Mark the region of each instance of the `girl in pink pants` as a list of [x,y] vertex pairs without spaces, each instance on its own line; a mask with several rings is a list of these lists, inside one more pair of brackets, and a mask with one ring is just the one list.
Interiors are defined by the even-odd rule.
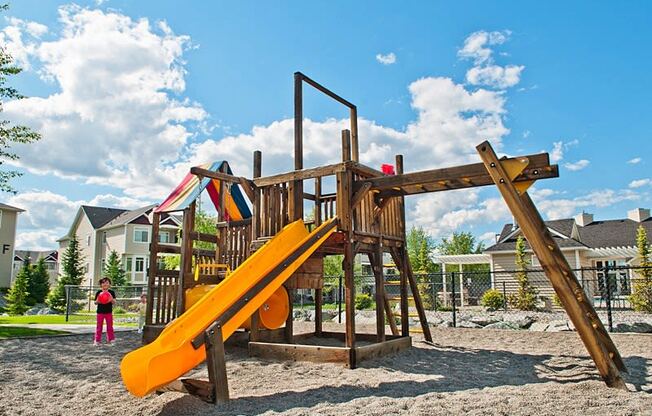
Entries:
[[107,344],[112,346],[115,339],[113,328],[113,321],[112,310],[113,306],[116,302],[116,295],[114,291],[110,289],[111,284],[111,280],[105,277],[99,280],[101,290],[96,291],[95,298],[95,303],[97,306],[97,318],[96,330],[94,340],[94,345],[96,346],[100,345],[104,321],[106,321],[107,333]]

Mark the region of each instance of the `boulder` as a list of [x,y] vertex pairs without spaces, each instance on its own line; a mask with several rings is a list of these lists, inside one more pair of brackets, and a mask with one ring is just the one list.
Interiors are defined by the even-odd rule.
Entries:
[[518,325],[513,322],[504,321],[500,321],[488,325],[483,328],[484,329],[494,329],[513,330],[517,330],[521,329]]
[[46,307],[39,310],[38,315],[48,315],[57,314],[57,312],[53,310],[48,307]]
[[519,316],[511,318],[507,318],[507,321],[516,325],[520,328],[522,329],[526,329],[530,327],[535,321],[536,323],[536,318],[535,318],[531,316],[527,315],[525,316]]
[[534,322],[529,328],[530,331],[537,331],[541,332],[546,331],[549,326],[549,323],[545,322]]
[[41,309],[42,308],[36,307],[32,307],[32,308],[26,311],[25,314],[26,315],[38,315]]
[[644,322],[634,322],[632,323],[620,323],[616,324],[613,328],[614,332],[621,332],[642,333],[652,333],[652,325],[648,323]]
[[473,322],[464,320],[465,321],[458,322],[457,325],[458,328],[482,328],[482,326]]
[[551,321],[548,327],[544,330],[547,332],[557,332],[568,331],[572,331],[572,330],[568,324],[568,321],[564,320],[559,320],[561,321]]
[[478,326],[482,327],[501,321],[497,318],[492,316],[473,316],[469,321],[469,322],[477,325]]

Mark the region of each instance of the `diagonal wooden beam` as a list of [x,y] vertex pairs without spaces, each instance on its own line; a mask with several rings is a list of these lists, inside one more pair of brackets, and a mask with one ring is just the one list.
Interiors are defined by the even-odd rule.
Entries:
[[487,170],[500,192],[533,251],[537,257],[584,344],[595,363],[600,374],[608,386],[628,390],[618,370],[626,370],[621,357],[577,280],[564,256],[548,230],[542,218],[526,192],[518,192],[489,143],[484,141],[476,148]]
[[250,180],[243,177],[239,177],[221,172],[214,172],[203,168],[195,167],[191,167],[190,173],[197,176],[220,180],[220,181],[233,183],[241,185],[243,190],[247,196],[251,200],[249,201],[254,201],[254,195],[256,188],[253,181]]

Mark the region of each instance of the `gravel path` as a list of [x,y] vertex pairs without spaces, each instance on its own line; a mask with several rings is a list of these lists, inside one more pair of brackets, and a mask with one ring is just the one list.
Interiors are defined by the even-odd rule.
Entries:
[[[119,373],[119,361],[126,352],[139,346],[139,338],[134,332],[120,333],[117,346],[92,348],[87,336],[77,336],[0,341],[0,415],[237,415],[246,414],[323,415],[430,415],[447,414],[498,415],[550,415],[567,414],[652,415],[652,335],[613,334],[630,372],[627,378],[631,393],[605,387],[575,332],[545,333],[511,331],[433,328],[436,347],[414,340],[415,347],[402,353],[363,363],[360,369],[348,370],[337,365],[268,361],[250,358],[243,349],[230,349],[226,357],[232,403],[221,406],[209,405],[193,397],[176,393],[153,395],[140,399],[130,396],[122,386]],[[194,371],[194,376],[207,377],[203,366]],[[326,329],[333,330],[336,324],[327,323]],[[310,327],[296,322],[297,329]]]

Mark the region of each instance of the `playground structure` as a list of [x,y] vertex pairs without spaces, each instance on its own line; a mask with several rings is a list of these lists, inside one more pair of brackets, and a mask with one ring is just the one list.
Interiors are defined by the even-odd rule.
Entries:
[[[295,74],[295,116],[294,171],[262,178],[262,153],[253,152],[253,179],[234,176],[226,162],[192,168],[183,183],[154,211],[148,287],[148,305],[143,347],[126,355],[120,367],[124,382],[129,391],[139,397],[160,389],[184,391],[210,402],[225,402],[229,397],[223,344],[241,326],[249,329],[237,333],[246,338],[251,356],[340,363],[354,369],[360,361],[400,351],[411,346],[410,302],[418,317],[425,340],[433,342],[407,253],[404,198],[409,195],[491,185],[495,183],[534,251],[605,382],[611,387],[626,388],[619,371],[627,371],[617,350],[525,190],[536,180],[558,177],[557,165],[550,165],[547,153],[499,160],[487,141],[476,147],[483,163],[405,173],[401,154],[396,156],[396,175],[389,175],[359,163],[357,107],[299,72]],[[341,131],[342,162],[308,169],[303,167],[302,90],[305,82],[350,109],[350,129]],[[345,333],[322,331],[323,257],[335,254],[343,255],[345,314]],[[368,255],[375,277],[376,331],[374,335],[356,333],[353,261],[356,254]],[[286,290],[291,300],[293,289],[315,290],[315,332],[297,335],[293,333],[292,301],[284,302]],[[219,221],[217,235],[195,232],[196,199],[205,188],[216,206]],[[177,211],[183,212],[181,246],[158,243],[159,225]],[[399,272],[400,297],[393,299],[386,294],[382,254],[389,253]],[[160,253],[180,253],[180,271],[161,270],[157,261]],[[210,381],[178,378],[206,359]],[[343,339],[344,347],[301,345],[301,340],[308,337]],[[304,182],[314,181],[314,193],[304,192]],[[197,242],[214,244],[215,250],[195,247]],[[313,217],[304,215],[305,203],[312,207]],[[400,313],[393,312],[392,301],[399,301]],[[244,202],[242,191],[250,199],[252,210]],[[326,192],[327,184],[334,183],[334,192]],[[386,319],[392,334],[386,334]]]

